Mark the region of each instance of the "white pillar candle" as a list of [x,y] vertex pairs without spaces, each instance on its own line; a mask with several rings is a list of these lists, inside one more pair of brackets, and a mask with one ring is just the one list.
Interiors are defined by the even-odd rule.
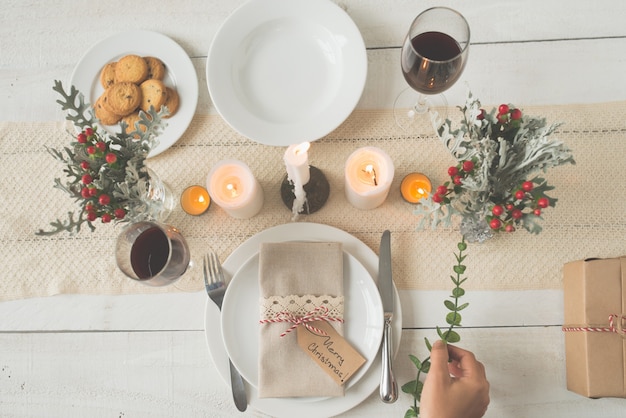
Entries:
[[348,157],[345,167],[345,192],[347,200],[355,207],[359,209],[366,210],[372,209],[378,207],[385,201],[390,189],[394,174],[394,166],[390,157],[381,149],[374,147],[363,147],[355,151]]
[[295,184],[306,185],[310,179],[310,172],[308,158],[308,150],[310,147],[310,143],[306,142],[298,145],[295,144],[288,147],[284,155],[284,161],[286,166],[288,178],[290,180]]
[[294,189],[294,201],[292,207],[292,212],[295,218],[303,208],[306,201],[306,194],[303,188],[310,180],[310,169],[308,159],[308,149],[311,147],[309,142],[298,144],[293,144],[288,147],[284,155],[284,160],[286,167],[288,179],[293,183]]
[[207,176],[207,189],[213,202],[225,210],[231,217],[241,219],[247,219],[252,217],[258,213],[263,205],[263,192],[262,188],[246,164],[237,160],[222,160],[215,165]]

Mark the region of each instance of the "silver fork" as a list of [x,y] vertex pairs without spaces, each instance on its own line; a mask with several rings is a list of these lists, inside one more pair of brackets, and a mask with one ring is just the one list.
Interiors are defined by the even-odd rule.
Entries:
[[[222,304],[226,288],[226,283],[222,267],[217,255],[214,251],[210,251],[203,259],[203,274],[207,293],[209,297],[218,307],[221,311]],[[247,406],[247,397],[242,377],[229,359],[230,377],[234,402],[238,410],[242,412],[246,410]]]

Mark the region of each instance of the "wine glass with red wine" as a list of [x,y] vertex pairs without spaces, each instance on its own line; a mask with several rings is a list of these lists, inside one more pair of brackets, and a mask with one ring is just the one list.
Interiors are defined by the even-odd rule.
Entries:
[[174,283],[185,274],[191,264],[189,248],[184,238],[176,228],[155,222],[144,221],[132,223],[125,228],[118,237],[116,245],[116,262],[121,271],[130,278],[151,286],[163,286]]
[[404,77],[410,87],[399,94],[394,104],[394,114],[398,125],[407,130],[411,130],[423,114],[436,109],[440,117],[445,117],[447,102],[442,93],[452,86],[459,78],[463,71],[467,60],[470,42],[470,30],[466,19],[455,10],[444,7],[434,7],[424,11],[417,16],[411,25],[401,50],[401,66]]

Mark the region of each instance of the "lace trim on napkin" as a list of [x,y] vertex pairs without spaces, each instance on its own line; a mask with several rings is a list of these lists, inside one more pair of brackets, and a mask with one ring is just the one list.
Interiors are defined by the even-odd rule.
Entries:
[[319,296],[309,295],[291,295],[287,296],[272,296],[260,299],[260,320],[269,320],[274,319],[279,313],[288,312],[299,317],[306,315],[319,307],[324,307],[328,309],[328,316],[343,319],[344,311],[344,296],[339,296],[335,297],[326,295]]

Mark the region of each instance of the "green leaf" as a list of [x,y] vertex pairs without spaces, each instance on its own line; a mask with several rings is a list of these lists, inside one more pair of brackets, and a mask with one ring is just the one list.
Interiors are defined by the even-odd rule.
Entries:
[[458,298],[462,297],[465,293],[465,290],[462,288],[458,287],[454,289],[453,289],[452,293],[453,297]]
[[440,338],[445,340],[445,337],[443,332],[439,326],[438,327],[437,325],[436,330]]
[[461,315],[457,312],[451,312],[446,315],[446,321],[448,324],[457,326],[461,324]]
[[417,393],[416,391],[418,387],[418,380],[413,380],[409,382],[408,382],[401,386],[401,388],[402,392],[413,395]]
[[419,370],[424,373],[428,373],[430,369],[431,364],[429,360],[427,360],[422,363],[422,368]]
[[444,333],[443,339],[449,343],[455,343],[459,342],[461,338],[460,338],[459,334],[452,330],[449,330]]
[[444,304],[448,310],[449,309],[450,311],[454,311],[456,310],[456,306],[455,305],[452,301],[448,300],[444,300]]
[[429,352],[432,350],[432,345],[426,336],[424,339],[425,340],[425,344]]
[[455,265],[453,269],[454,272],[460,275],[464,273],[465,272],[466,266],[462,265]]
[[413,355],[409,354],[409,357],[410,359],[419,371],[422,367],[422,363],[418,358]]
[[418,417],[418,412],[412,407],[406,411],[404,417],[405,418],[414,418]]
[[403,385],[401,387],[402,392],[405,393],[412,395],[414,398],[419,399],[420,396],[423,389],[423,382],[420,381],[416,379],[406,383]]
[[460,311],[464,309],[468,306],[469,306],[469,303],[465,303],[457,307],[457,311]]

